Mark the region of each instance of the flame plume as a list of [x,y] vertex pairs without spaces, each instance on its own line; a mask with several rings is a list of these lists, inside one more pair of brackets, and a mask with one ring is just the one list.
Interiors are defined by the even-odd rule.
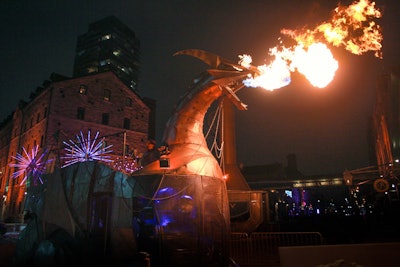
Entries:
[[[249,87],[262,87],[268,90],[274,90],[290,84],[291,80],[290,76],[291,72],[297,71],[306,77],[313,86],[320,88],[324,88],[333,80],[335,73],[339,66],[339,62],[335,59],[327,45],[331,45],[337,47],[343,47],[348,51],[356,55],[361,55],[370,51],[374,51],[376,57],[382,58],[381,47],[381,43],[383,39],[380,26],[373,20],[382,17],[381,12],[375,8],[375,3],[368,0],[361,0],[348,6],[338,6],[334,11],[331,21],[321,23],[313,29],[298,31],[286,29],[281,30],[282,34],[293,39],[297,44],[293,46],[287,47],[281,44],[273,48],[269,49],[269,55],[275,58],[269,65],[262,65],[257,67],[259,71],[259,76],[248,78],[242,82]],[[249,67],[252,61],[251,56],[243,55],[239,57],[239,64],[245,67]]]

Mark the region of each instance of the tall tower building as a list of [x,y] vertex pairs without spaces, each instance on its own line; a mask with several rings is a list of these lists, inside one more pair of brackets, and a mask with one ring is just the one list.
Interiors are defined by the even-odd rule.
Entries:
[[78,36],[76,50],[73,72],[74,77],[79,77],[94,73],[98,73],[111,70],[130,88],[134,91],[138,90],[139,75],[140,69],[140,42],[133,31],[114,16],[110,16],[96,22],[89,24],[88,32],[82,35]]

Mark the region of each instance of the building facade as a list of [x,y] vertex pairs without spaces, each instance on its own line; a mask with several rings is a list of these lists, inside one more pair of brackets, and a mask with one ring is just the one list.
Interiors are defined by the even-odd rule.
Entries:
[[[20,169],[11,165],[17,162],[15,158],[18,154],[25,157],[32,155],[34,147],[38,147],[38,155],[45,155],[41,160],[47,162],[45,172],[51,172],[63,166],[63,156],[66,152],[66,142],[78,143],[80,135],[83,140],[94,142],[94,137],[98,132],[98,143],[100,139],[104,145],[111,145],[110,155],[112,162],[108,163],[112,168],[128,172],[137,165],[137,160],[145,150],[149,131],[151,108],[147,106],[143,99],[116,76],[112,71],[74,78],[54,79],[46,83],[47,87],[38,89],[31,97],[30,102],[21,102],[13,114],[2,123],[0,131],[0,190],[2,194],[0,220],[11,221],[19,221],[23,219],[25,188],[33,183],[30,179],[24,181],[24,173],[13,179],[13,174]],[[132,164],[126,168],[120,164]]]
[[[63,155],[68,144],[73,145],[71,154],[75,152],[73,146],[81,142],[101,142],[104,148],[111,145],[109,167],[127,172],[137,168],[137,160],[146,148],[146,140],[155,138],[155,120],[156,100],[139,97],[138,92],[140,65],[140,42],[133,31],[114,16],[110,16],[90,24],[86,33],[78,36],[72,78],[54,74],[31,94],[29,101],[21,101],[15,111],[0,124],[0,221],[22,221],[25,193],[33,178],[25,180],[24,172],[14,177],[21,167],[13,165],[19,163],[17,158],[34,158],[42,156],[41,160],[46,162],[45,170],[46,174],[64,166]],[[37,147],[37,157],[32,156]]]
[[133,31],[114,16],[110,16],[96,22],[90,24],[87,33],[78,36],[76,50],[73,72],[74,77],[84,76],[89,74],[112,70],[131,90],[138,91],[140,67],[140,42]]

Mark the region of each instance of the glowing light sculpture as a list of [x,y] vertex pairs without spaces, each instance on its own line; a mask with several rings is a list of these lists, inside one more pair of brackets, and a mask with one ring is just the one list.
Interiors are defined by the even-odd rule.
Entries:
[[112,162],[107,164],[109,166],[113,169],[124,173],[126,174],[130,174],[141,169],[142,168],[137,162],[137,160],[138,159],[125,156],[126,157],[122,157],[116,156]]
[[102,140],[97,140],[99,133],[98,131],[92,141],[90,131],[89,131],[86,139],[81,130],[80,135],[76,135],[77,143],[73,140],[69,140],[69,142],[63,141],[66,146],[65,148],[66,152],[65,156],[62,157],[65,161],[61,168],[63,168],[68,166],[79,162],[94,161],[113,162],[109,155],[105,155],[113,151],[109,150],[112,145],[105,146],[105,142]]
[[22,147],[24,155],[17,153],[15,157],[10,156],[16,160],[16,163],[10,163],[9,166],[18,168],[19,169],[12,174],[12,178],[17,178],[24,173],[25,175],[20,184],[21,185],[26,182],[29,176],[31,176],[35,186],[39,180],[43,185],[43,181],[41,177],[44,173],[46,164],[52,160],[44,160],[44,156],[46,155],[46,151],[39,155],[38,156],[39,146],[35,146],[29,154],[24,147]]

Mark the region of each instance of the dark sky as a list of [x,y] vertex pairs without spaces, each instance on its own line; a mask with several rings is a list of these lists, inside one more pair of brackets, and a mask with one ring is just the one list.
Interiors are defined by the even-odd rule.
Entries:
[[[209,51],[236,62],[240,54],[251,54],[254,65],[260,65],[268,62],[268,49],[277,45],[281,29],[313,28],[317,24],[330,19],[331,12],[337,5],[338,1],[328,0],[230,0],[162,0],[142,1],[94,0],[87,1],[47,0],[1,0],[0,4],[1,32],[0,53],[0,119],[4,118],[13,111],[20,99],[27,100],[30,94],[54,72],[71,77],[77,36],[86,32],[90,23],[113,14],[133,30],[141,41],[142,67],[140,95],[157,99],[157,136],[160,140],[166,122],[179,98],[187,91],[191,80],[208,67],[203,63],[191,57],[171,55],[182,49],[195,48]],[[241,100],[248,105],[248,110],[237,112],[236,124],[237,154],[238,161],[246,165],[267,164],[278,162],[286,165],[286,155],[294,152],[297,156],[299,170],[306,174],[340,173],[345,169],[354,169],[368,166],[368,125],[373,105],[376,77],[386,69],[399,61],[400,14],[399,1],[375,1],[384,14],[379,23],[383,26],[384,40],[383,44],[384,60],[379,60],[370,53],[360,56],[356,56],[336,47],[332,51],[340,65],[333,82],[324,89],[315,89],[301,76],[294,72],[291,85],[272,92],[257,88],[244,88],[238,93]]]

